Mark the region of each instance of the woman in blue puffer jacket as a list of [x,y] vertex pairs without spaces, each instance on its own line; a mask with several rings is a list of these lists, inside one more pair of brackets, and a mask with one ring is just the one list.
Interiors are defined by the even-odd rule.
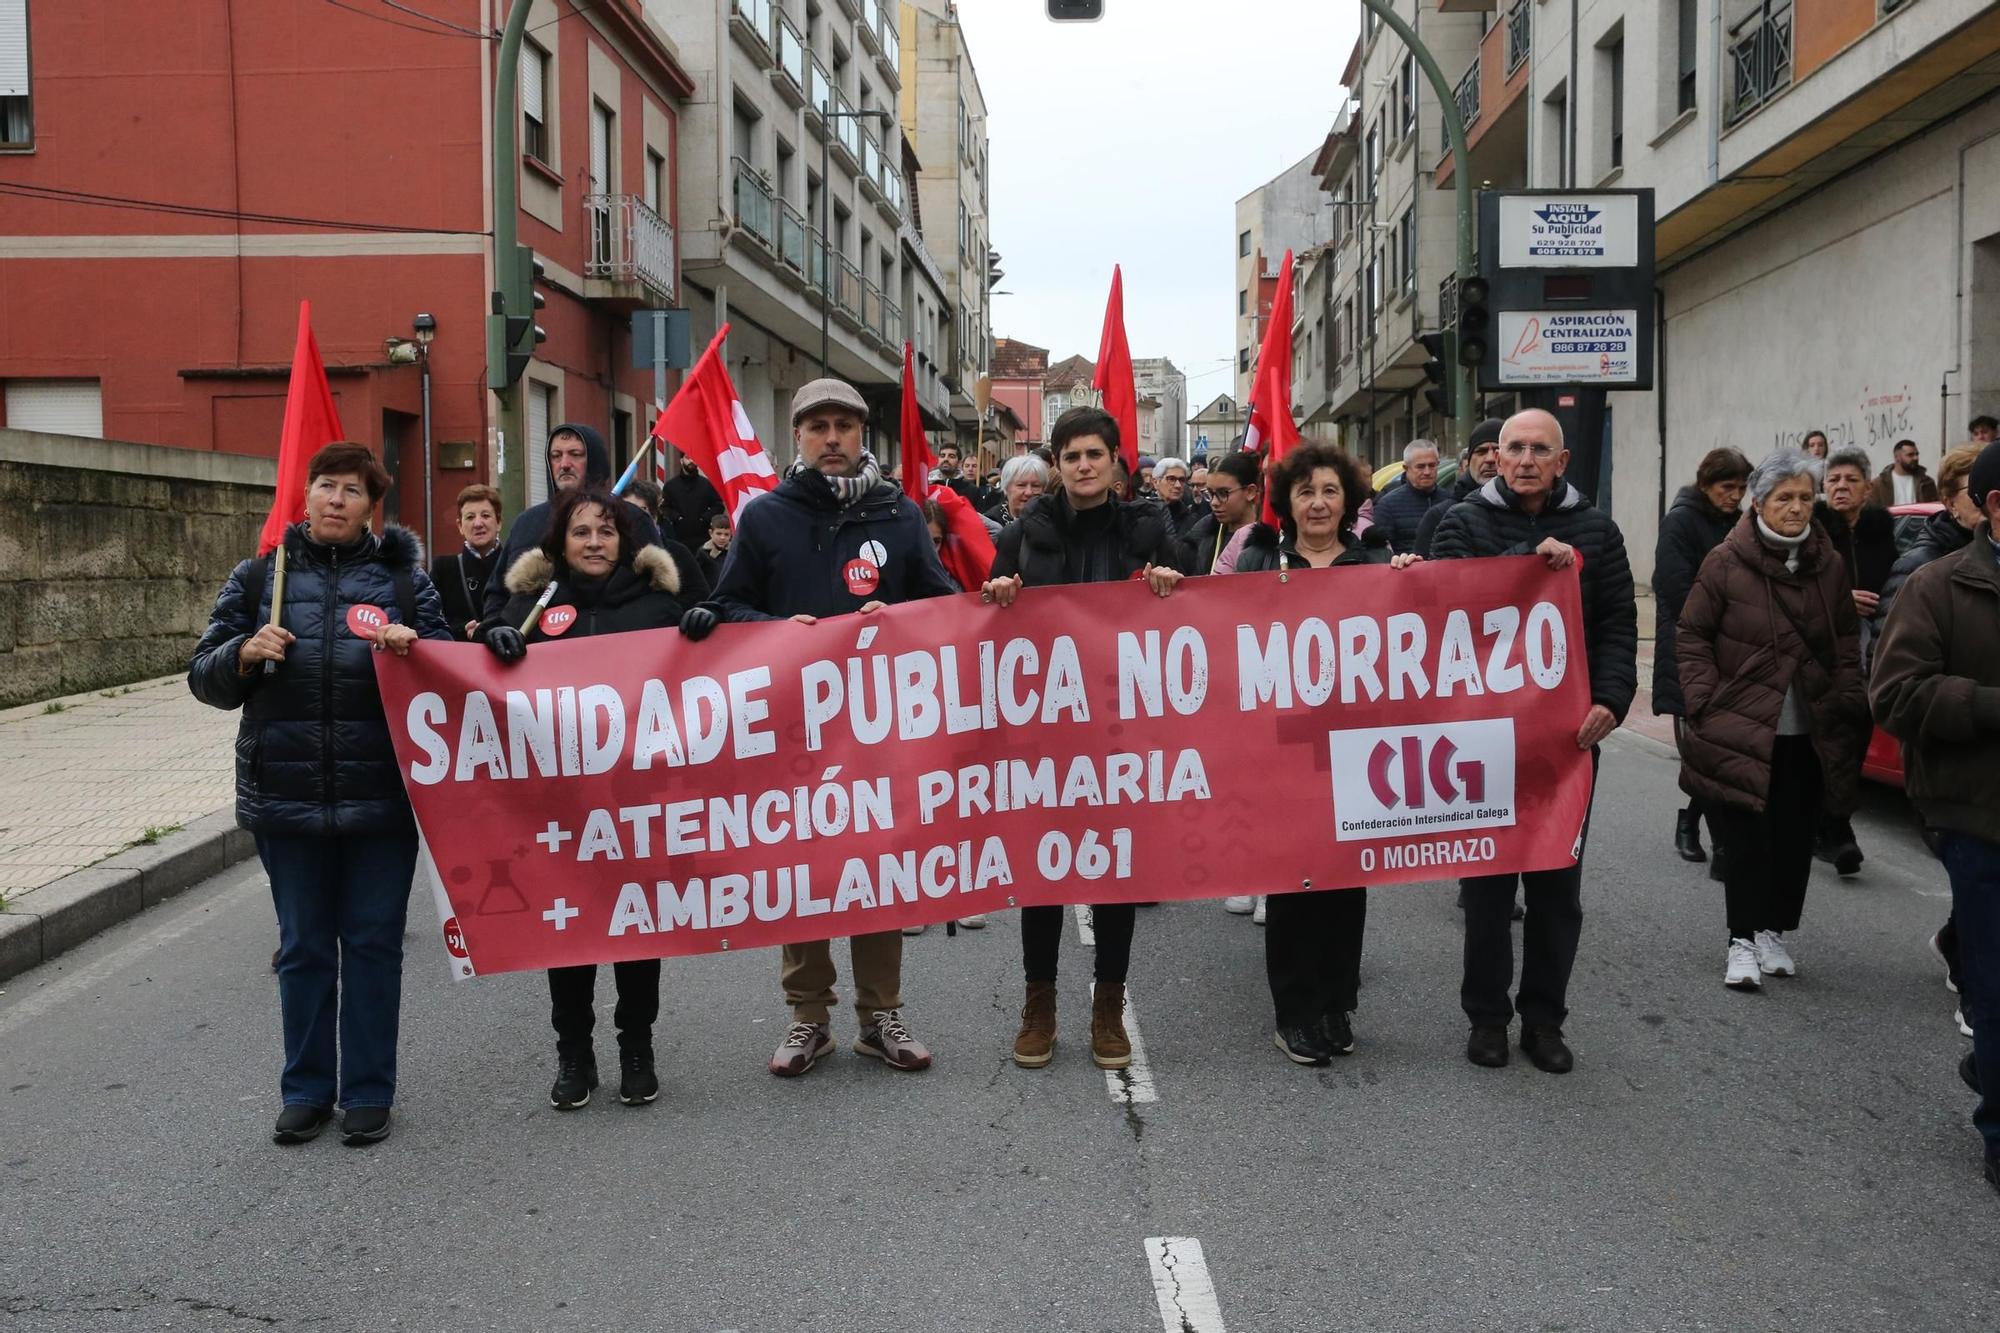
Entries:
[[372,654],[379,649],[405,654],[418,638],[452,639],[415,537],[396,527],[376,537],[368,524],[390,480],[366,446],[339,441],[320,450],[308,464],[305,520],[285,531],[286,569],[280,624],[272,625],[269,559],[242,561],[225,584],[191,662],[188,681],[196,697],[217,708],[243,710],[236,748],[238,823],[253,833],[272,888],[280,930],[278,970],[285,1050],[276,1143],[300,1143],[317,1136],[339,1104],[347,1143],[371,1143],[387,1136],[395,1088],[403,930],[419,841],[378,692]]

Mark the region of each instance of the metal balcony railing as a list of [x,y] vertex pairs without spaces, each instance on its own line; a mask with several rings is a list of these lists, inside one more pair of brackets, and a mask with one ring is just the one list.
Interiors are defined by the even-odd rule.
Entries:
[[790,17],[781,9],[774,9],[772,35],[777,68],[803,96],[808,90],[808,58],[806,44]]
[[834,301],[836,306],[851,317],[859,318],[862,295],[861,291],[862,283],[859,269],[854,263],[843,256],[836,256]]
[[806,247],[807,229],[803,214],[788,201],[781,199],[777,201],[777,247],[780,257],[788,267],[802,274],[806,271]]
[[1469,127],[1477,121],[1480,113],[1480,59],[1476,53],[1470,66],[1456,86],[1454,93],[1455,101],[1464,124]]
[[672,226],[638,196],[627,194],[591,194],[582,201],[591,219],[592,252],[585,268],[585,277],[620,281],[638,281],[668,300],[675,298],[675,240]]
[[1507,14],[1507,71],[1510,76],[1528,57],[1531,47],[1529,0],[1514,0]]
[[879,53],[880,45],[881,7],[877,0],[861,0],[857,29],[857,34],[863,45],[869,49],[871,53]]
[[772,24],[771,17],[771,0],[731,0],[732,17],[738,20],[748,33],[764,44],[769,45]]
[[1730,30],[1729,46],[1732,87],[1725,121],[1733,125],[1789,86],[1792,77],[1793,19],[1791,0],[1768,0]]
[[823,234],[817,226],[808,226],[805,239],[806,247],[805,271],[808,285],[815,290],[824,292],[826,288],[825,263],[826,253],[823,247]]
[[884,335],[883,315],[884,294],[875,283],[864,281],[862,285],[861,320],[865,329],[879,338]]
[[844,151],[852,167],[858,167],[859,159],[861,132],[858,121],[851,113],[853,109],[844,94],[836,88],[830,88],[828,100],[829,116],[833,120],[835,135],[834,147]]
[[828,71],[817,55],[809,55],[805,88],[806,92],[806,113],[808,120],[822,120],[833,92],[833,87]]
[[902,309],[896,302],[888,301],[885,296],[883,304],[884,317],[883,334],[884,341],[892,348],[899,347],[905,338]]
[[892,69],[900,71],[900,49],[899,18],[900,0],[884,5],[879,33],[882,59],[885,64]]
[[881,172],[884,164],[880,147],[873,136],[864,131],[861,135],[860,174],[863,181],[878,191],[881,187]]
[[733,159],[735,221],[743,228],[767,246],[774,245],[773,202],[770,186],[760,171],[739,157]]

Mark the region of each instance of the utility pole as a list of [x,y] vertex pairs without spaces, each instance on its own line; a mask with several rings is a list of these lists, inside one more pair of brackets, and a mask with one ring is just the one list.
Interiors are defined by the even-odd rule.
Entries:
[[[1456,221],[1456,275],[1460,282],[1475,276],[1475,217],[1465,124],[1457,106],[1454,89],[1410,24],[1394,12],[1392,0],[1362,0],[1363,5],[1372,12],[1408,46],[1438,98],[1446,139],[1454,161],[1454,190]],[[1457,441],[1462,450],[1469,447],[1469,435],[1474,423],[1472,374],[1470,368],[1458,363],[1453,368],[1453,401]]]
[[[493,264],[498,296],[494,317],[524,310],[533,318],[532,276],[524,283],[518,255],[518,95],[520,51],[533,0],[512,0],[500,45],[493,92],[492,175]],[[502,499],[508,513],[518,514],[526,503],[526,468],[532,465],[530,445],[525,439],[525,414],[522,384],[506,379],[505,366],[509,349],[503,333],[497,346],[489,323],[488,350],[488,385],[498,400],[497,422],[502,456],[500,460]]]

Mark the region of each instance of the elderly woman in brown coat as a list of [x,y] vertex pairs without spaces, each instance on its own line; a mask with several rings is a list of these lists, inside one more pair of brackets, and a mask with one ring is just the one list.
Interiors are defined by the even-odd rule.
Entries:
[[1682,788],[1705,805],[1726,856],[1725,886],[1729,939],[1725,983],[1734,989],[1757,990],[1763,975],[1787,977],[1797,973],[1786,936],[1798,928],[1812,865],[1815,829],[1822,814],[1845,818],[1856,807],[1860,755],[1868,740],[1870,721],[1859,653],[1859,624],[1846,566],[1823,528],[1811,521],[1821,463],[1799,450],[1784,449],[1764,459],[1748,478],[1751,511],[1705,560],[1678,622],[1677,658],[1687,711],[1682,743]]

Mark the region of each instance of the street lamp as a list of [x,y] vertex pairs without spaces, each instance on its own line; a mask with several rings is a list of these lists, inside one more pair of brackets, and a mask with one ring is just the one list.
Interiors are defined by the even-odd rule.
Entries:
[[413,330],[420,363],[424,482],[424,529],[426,548],[435,550],[432,538],[433,508],[433,452],[431,396],[431,376],[428,355],[438,324],[430,312],[420,312],[413,318]]
[[822,321],[819,365],[821,378],[828,377],[830,346],[830,310],[834,277],[831,265],[831,240],[830,217],[831,204],[830,147],[834,134],[833,122],[842,119],[874,120],[886,125],[893,119],[886,109],[875,108],[858,111],[834,111],[830,105],[823,110],[821,187],[822,277]]

